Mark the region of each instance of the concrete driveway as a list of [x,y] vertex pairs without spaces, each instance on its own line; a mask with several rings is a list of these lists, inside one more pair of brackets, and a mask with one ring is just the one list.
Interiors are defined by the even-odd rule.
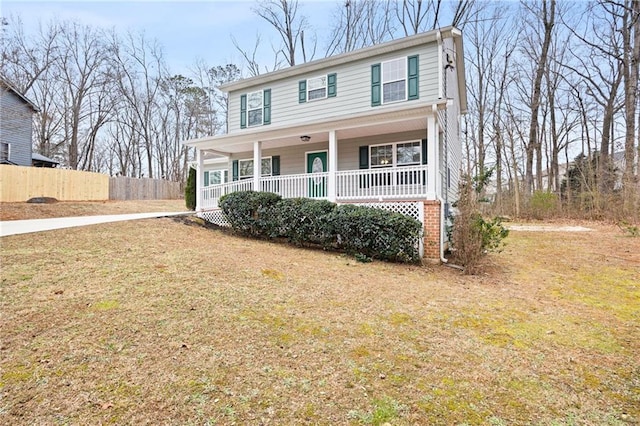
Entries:
[[46,231],[51,230],[97,224],[112,222],[174,216],[194,214],[191,212],[155,212],[153,213],[145,213],[112,215],[84,216],[26,220],[4,221],[0,221],[0,237],[21,234]]

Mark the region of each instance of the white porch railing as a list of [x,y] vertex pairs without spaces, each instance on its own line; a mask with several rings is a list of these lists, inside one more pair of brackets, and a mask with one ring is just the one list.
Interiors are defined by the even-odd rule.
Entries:
[[218,202],[223,195],[234,192],[252,190],[253,188],[253,179],[247,179],[245,180],[237,181],[216,185],[209,186],[202,189],[202,204],[201,209],[215,209],[219,208]]
[[284,198],[326,198],[327,194],[328,172],[321,173],[301,174],[291,175],[273,176],[261,178],[261,191],[277,193]]
[[427,165],[413,166],[343,171],[336,172],[336,195],[339,200],[368,200],[391,199],[419,198],[427,196]]
[[[418,199],[427,197],[427,165],[415,166],[342,171],[336,172],[336,192],[337,201],[388,200]],[[322,173],[287,175],[264,177],[260,178],[260,191],[278,193],[284,198],[293,198],[302,197],[306,198],[327,199],[328,193],[329,172]],[[232,192],[253,190],[253,179],[244,180],[206,187],[202,189],[202,209],[217,209],[219,197]]]

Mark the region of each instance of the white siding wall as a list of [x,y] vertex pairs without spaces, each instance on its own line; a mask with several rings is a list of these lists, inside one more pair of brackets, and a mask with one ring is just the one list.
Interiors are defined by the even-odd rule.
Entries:
[[[240,129],[240,95],[259,90],[271,89],[271,125],[276,126],[297,124],[373,110],[371,104],[371,65],[389,60],[419,54],[419,93],[420,99],[408,102],[434,101],[438,98],[437,46],[435,42],[429,44],[351,63],[324,70],[302,75],[276,82],[266,86],[257,86],[230,93],[229,118],[229,134],[243,131],[250,132],[251,129]],[[298,103],[298,81],[305,79],[325,75],[331,73],[337,73],[337,97]],[[375,108],[385,108],[383,105]]]
[[3,86],[0,90],[0,141],[10,144],[9,153],[9,161],[22,166],[31,166],[32,162],[32,117],[33,111],[24,101]]
[[[460,176],[462,149],[462,144],[460,136],[460,109],[457,72],[453,69],[448,69],[443,78],[446,83],[445,93],[448,99],[453,99],[453,104],[439,114],[439,124],[443,133],[446,131],[446,143],[442,141],[443,146],[447,151],[442,150],[441,153],[443,165],[442,170],[442,194],[444,199],[446,190],[447,201],[451,204],[457,200],[458,196],[458,188]],[[446,63],[446,52],[452,57],[463,52],[455,52],[455,46],[451,38],[443,39],[443,63]],[[450,183],[447,187],[447,168],[449,169],[450,177]],[[446,154],[446,164],[444,164]]]

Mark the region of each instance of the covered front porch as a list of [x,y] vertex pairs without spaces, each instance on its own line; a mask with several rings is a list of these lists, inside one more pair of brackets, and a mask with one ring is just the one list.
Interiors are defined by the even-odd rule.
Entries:
[[[334,202],[383,202],[429,200],[437,200],[440,177],[437,160],[439,156],[439,141],[438,110],[444,107],[444,102],[412,108],[390,107],[383,113],[368,114],[331,121],[289,127],[265,126],[239,131],[229,134],[185,142],[197,150],[197,178],[196,211],[217,210],[220,197],[231,192],[249,190],[274,192],[285,198],[303,197],[328,200]],[[205,181],[205,162],[215,157],[225,172],[217,174],[215,182]]]
[[204,187],[200,189],[199,210],[209,210],[219,208],[218,204],[220,197],[226,194],[238,191],[255,190],[275,193],[285,198],[295,198],[300,197],[316,199],[325,199],[335,202],[350,202],[418,200],[434,199],[429,191],[428,178],[429,167],[425,165],[358,170],[349,170],[330,172],[322,172],[261,177],[257,179],[248,179]]

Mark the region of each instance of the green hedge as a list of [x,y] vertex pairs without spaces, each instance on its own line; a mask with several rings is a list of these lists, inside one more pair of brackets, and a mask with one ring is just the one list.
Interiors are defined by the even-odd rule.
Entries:
[[233,229],[241,234],[264,238],[285,238],[296,245],[315,244],[344,251],[360,258],[371,258],[401,262],[418,262],[420,258],[416,242],[421,237],[422,229],[420,222],[405,215],[367,207],[351,205],[338,205],[327,201],[301,198],[283,199],[276,194],[250,191],[231,193],[221,198],[219,205]]
[[260,214],[259,209],[267,209],[281,200],[280,196],[276,194],[267,192],[243,191],[225,195],[220,198],[219,205],[233,229],[245,235],[260,236],[266,236],[266,229],[270,228],[271,219],[264,214]]

